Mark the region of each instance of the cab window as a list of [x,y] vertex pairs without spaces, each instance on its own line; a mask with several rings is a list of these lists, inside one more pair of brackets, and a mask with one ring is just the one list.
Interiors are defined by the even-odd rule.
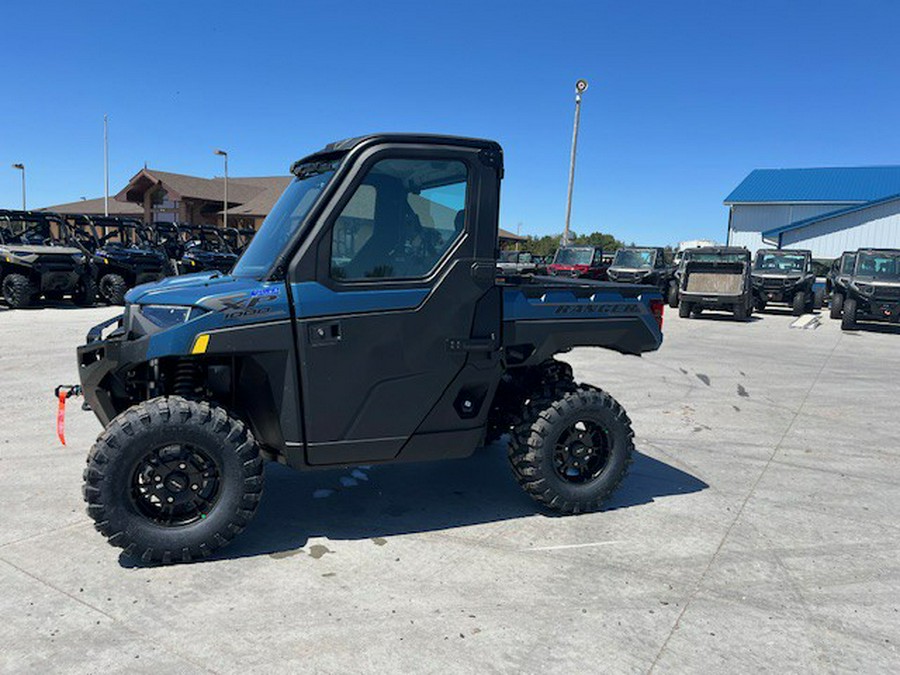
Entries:
[[468,180],[466,164],[452,160],[387,159],[373,165],[334,223],[331,239],[330,274],[332,279],[343,282],[366,281],[381,279],[413,279],[427,276],[462,235],[465,224],[465,206]]

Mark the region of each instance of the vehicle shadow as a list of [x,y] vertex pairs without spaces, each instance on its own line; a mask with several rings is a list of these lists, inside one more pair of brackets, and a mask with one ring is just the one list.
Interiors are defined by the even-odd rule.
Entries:
[[705,311],[698,315],[697,314],[691,315],[691,320],[710,321],[720,321],[731,322],[741,324],[748,324],[763,320],[754,314],[749,317],[744,321],[737,320],[732,313],[721,312],[717,312],[713,311]]
[[[268,554],[278,557],[296,554],[314,536],[332,541],[372,539],[378,540],[396,535],[435,531],[543,514],[552,517],[523,492],[513,477],[507,462],[505,448],[494,445],[477,452],[470,458],[440,462],[375,466],[355,470],[298,472],[274,463],[267,464],[264,496],[254,520],[228,547],[207,560],[234,559]],[[620,509],[650,503],[660,497],[698,492],[708,487],[703,481],[666,463],[640,453],[635,453],[630,472],[604,510]],[[147,566],[139,560],[121,554],[119,564],[127,568]]]
[[854,329],[850,331],[845,331],[851,334],[855,332],[862,333],[864,332],[885,334],[900,335],[900,324],[882,323],[877,322],[867,323],[859,322],[858,320]]

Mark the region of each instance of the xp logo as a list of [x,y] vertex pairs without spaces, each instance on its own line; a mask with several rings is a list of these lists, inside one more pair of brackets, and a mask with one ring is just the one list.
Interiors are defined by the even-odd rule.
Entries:
[[275,309],[268,304],[278,299],[278,293],[268,293],[266,294],[238,294],[214,299],[208,304],[215,310],[222,311],[225,320],[235,320],[267,314]]

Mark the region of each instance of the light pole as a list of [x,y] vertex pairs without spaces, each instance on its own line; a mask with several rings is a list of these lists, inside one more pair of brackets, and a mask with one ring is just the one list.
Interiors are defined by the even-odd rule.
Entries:
[[224,198],[223,221],[224,228],[228,228],[228,153],[221,149],[215,149],[214,154],[224,157]]
[[25,167],[24,163],[12,163],[12,168],[16,169],[21,170],[22,174],[22,211],[26,210],[26,186]]
[[109,165],[108,142],[108,116],[104,113],[104,196],[104,215],[109,216]]
[[581,78],[576,82],[575,109],[574,125],[571,152],[568,185],[567,205],[566,210],[565,229],[563,239],[563,244],[568,246],[570,233],[570,221],[573,191],[577,143],[580,118],[581,95],[588,87],[587,81]]

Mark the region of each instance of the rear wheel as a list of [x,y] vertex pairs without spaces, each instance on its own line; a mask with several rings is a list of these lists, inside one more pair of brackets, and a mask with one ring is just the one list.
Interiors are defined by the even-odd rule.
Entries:
[[735,305],[733,311],[734,318],[739,321],[747,321],[749,317],[749,309],[746,304],[740,303],[742,304]]
[[757,299],[755,302],[755,306],[756,310],[761,312],[765,310],[767,305],[767,304],[766,300],[762,299]]
[[676,282],[672,281],[669,285],[668,294],[668,303],[671,308],[677,308],[679,305],[679,299],[678,286]]
[[125,295],[128,289],[127,283],[123,277],[117,274],[111,273],[102,276],[99,283],[100,295],[109,303],[115,305],[125,305]]
[[830,319],[841,319],[844,300],[843,294],[837,293],[833,293],[830,304]]
[[856,320],[857,302],[855,298],[846,298],[843,303],[843,307],[841,321],[841,328],[844,330],[852,330],[856,329]]
[[6,275],[3,279],[2,286],[3,295],[6,302],[11,308],[24,308],[31,305],[37,293],[37,288],[26,276],[14,273]]
[[95,527],[114,545],[147,562],[187,561],[206,556],[225,545],[247,525],[257,509],[263,485],[263,464],[254,437],[241,421],[231,417],[221,408],[203,402],[191,401],[178,397],[152,399],[128,409],[113,420],[97,440],[88,457],[83,489],[89,515],[95,520]]
[[85,307],[89,307],[95,305],[97,292],[96,283],[90,274],[85,274],[80,278],[76,287],[72,295],[73,302],[78,306]]
[[792,305],[792,312],[794,316],[801,316],[805,312],[806,306],[806,294],[800,290],[793,296]]
[[577,390],[569,392],[525,416],[520,424],[514,428],[511,438],[509,456],[517,479],[525,491],[539,503],[559,513],[572,514],[597,510],[615,489],[627,472],[634,446],[631,424],[623,408],[606,392],[582,384]]
[[692,304],[682,300],[679,305],[679,318],[690,318],[692,310]]

